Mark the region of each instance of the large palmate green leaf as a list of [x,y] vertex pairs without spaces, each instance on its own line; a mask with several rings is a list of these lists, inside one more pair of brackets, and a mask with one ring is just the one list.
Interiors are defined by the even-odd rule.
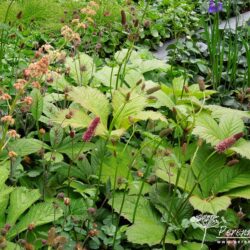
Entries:
[[37,226],[43,225],[54,221],[61,217],[63,215],[63,211],[59,208],[55,209],[55,208],[52,203],[38,203],[30,208],[30,209],[20,220],[16,225],[12,227],[8,234],[8,239],[12,239],[14,237],[18,234],[26,230],[29,224],[33,223]]
[[33,203],[39,199],[41,195],[40,194],[39,190],[33,190],[27,189],[24,187],[18,187],[11,193],[10,198],[10,203],[8,209],[8,214],[6,222],[12,225],[14,225],[17,220]]
[[[219,119],[219,125],[216,120],[206,113],[201,113],[197,118],[195,126],[193,133],[203,139],[208,143],[209,143],[213,146],[217,145],[217,144],[225,139],[230,137],[236,134],[243,132],[244,128],[244,123],[240,115],[235,115],[232,111],[227,114],[222,115]],[[244,139],[241,139],[235,143],[227,152],[235,152],[248,159],[250,159],[250,143]]]
[[194,134],[205,140],[208,143],[212,143],[210,144],[215,145],[220,142],[223,138],[219,126],[216,122],[210,115],[205,113],[202,113],[197,117],[195,127],[193,131],[193,135]]
[[80,85],[87,85],[89,81],[96,69],[96,67],[91,57],[84,53],[80,53],[75,57],[67,57],[66,59],[65,66],[69,68],[70,70],[70,76]]
[[[134,224],[127,228],[127,236],[129,241],[138,244],[147,244],[151,246],[155,245],[160,243],[164,234],[164,228],[165,230],[164,224],[160,221],[160,217],[152,207],[147,199],[143,197],[141,197],[139,202]],[[131,222],[133,221],[133,215],[136,202],[138,196],[130,196],[126,195],[124,205],[121,214],[126,219]],[[114,211],[119,212],[122,204],[123,198],[123,193],[117,193],[114,197],[114,201],[109,200],[109,204],[114,206]],[[174,244],[178,244],[180,241],[176,240],[173,234],[169,233],[166,238],[166,242]]]
[[194,196],[190,197],[189,201],[194,208],[202,213],[207,213],[216,214],[221,211],[224,210],[225,210],[230,206],[231,202],[230,198],[228,196],[214,197],[207,199],[202,199],[197,196]]
[[219,125],[209,114],[205,113],[201,113],[197,118],[194,130],[193,129],[193,134],[194,134],[198,136],[214,146],[224,139],[234,135],[235,134],[242,132],[244,128],[244,124],[242,120],[242,119],[237,116],[235,116],[231,113],[222,115],[219,120]]
[[109,102],[106,97],[102,92],[97,89],[89,87],[75,87],[69,94],[73,101],[74,102],[79,104],[85,109],[91,112],[95,115],[100,117],[101,121],[105,128],[107,127],[107,120],[110,113],[110,106]]

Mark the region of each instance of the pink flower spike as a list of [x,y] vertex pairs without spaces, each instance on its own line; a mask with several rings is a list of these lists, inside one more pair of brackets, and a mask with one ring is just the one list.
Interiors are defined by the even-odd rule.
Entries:
[[237,141],[242,137],[243,137],[244,133],[243,132],[239,132],[241,133],[238,133],[232,136],[225,139],[218,143],[215,147],[216,152],[221,153],[222,153],[228,149],[233,146],[233,144]]
[[95,133],[95,131],[100,122],[100,117],[95,117],[97,118],[94,118],[86,131],[83,135],[82,140],[85,142],[89,142],[91,140]]

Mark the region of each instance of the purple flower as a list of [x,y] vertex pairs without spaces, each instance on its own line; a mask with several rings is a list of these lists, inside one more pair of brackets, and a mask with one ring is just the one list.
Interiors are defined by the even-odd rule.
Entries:
[[97,118],[94,118],[84,134],[83,135],[82,140],[85,142],[89,142],[92,138],[94,135],[96,129],[100,122],[100,117],[95,117]]
[[214,2],[214,0],[210,0],[209,9],[208,8],[208,13],[211,13],[209,14],[214,13],[221,12],[223,9],[223,3],[220,1],[217,3]]

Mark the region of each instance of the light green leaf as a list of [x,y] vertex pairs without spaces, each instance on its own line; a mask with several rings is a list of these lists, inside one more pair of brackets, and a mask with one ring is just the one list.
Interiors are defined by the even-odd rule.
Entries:
[[204,113],[201,113],[197,118],[194,130],[193,129],[193,134],[198,136],[203,139],[208,143],[210,143],[215,146],[217,144],[223,139],[223,135],[221,129],[214,119],[208,114]]
[[204,199],[204,200],[196,196],[192,196],[189,200],[191,204],[194,208],[202,213],[205,213],[216,214],[221,211],[224,210],[225,210],[230,206],[231,202],[230,198],[227,196],[215,197],[207,199]]
[[167,120],[164,115],[163,116],[160,112],[152,111],[142,111],[138,113],[133,116],[133,115],[131,116],[132,120],[136,122],[142,120],[144,121],[149,120],[154,120],[152,121],[159,120],[165,122],[166,124],[168,123]]
[[104,85],[108,87],[112,86],[110,87],[114,88],[115,87],[117,78],[118,71],[118,67],[114,67],[112,70],[112,68],[108,66],[104,66],[103,68],[98,71],[94,74],[94,77],[98,80]]
[[[113,94],[112,104],[113,108],[113,112],[115,123],[116,128],[123,128],[128,129],[131,125],[131,123],[129,119],[130,118],[136,115],[141,112],[145,108],[147,104],[147,100],[145,96],[141,94],[135,93],[133,92],[130,96],[129,100],[127,102],[126,100],[126,96],[128,91],[124,90],[119,91],[115,90]],[[120,92],[123,91],[124,93]]]
[[36,227],[37,226],[43,225],[54,221],[55,220],[59,219],[63,214],[63,212],[60,208],[56,208],[54,207],[52,202],[48,203],[39,203],[31,207],[30,209],[25,216],[23,216],[19,222],[13,227],[11,229],[7,235],[8,239],[12,239],[14,237],[18,234],[26,230],[29,224],[34,223]]
[[72,99],[74,102],[79,104],[85,109],[91,112],[95,115],[100,117],[101,121],[105,128],[107,127],[107,121],[110,111],[110,105],[106,97],[102,92],[97,89],[89,87],[75,87],[69,94]]
[[32,138],[26,139],[28,138],[23,138],[21,139],[14,141],[16,142],[11,142],[9,145],[10,150],[11,150],[15,151],[18,155],[19,156],[25,156],[30,154],[37,153],[41,148],[49,149],[49,147],[43,142],[39,140],[35,139],[30,139]]
[[224,115],[226,114],[230,115],[230,114],[239,118],[250,118],[250,112],[248,111],[242,111],[229,108],[227,108],[217,105],[206,105],[205,108],[211,110],[212,112],[212,117],[215,118],[219,118]]
[[75,57],[67,57],[66,59],[65,66],[70,68],[70,76],[80,85],[87,85],[89,81],[96,69],[96,67],[93,61],[92,57],[89,56],[84,53],[80,53]]
[[[62,110],[56,113],[52,119],[51,117],[51,121],[57,124],[60,124],[61,127],[66,127],[70,125],[73,128],[86,128],[91,121],[91,119],[86,113],[83,109],[79,109],[69,108],[71,109]],[[68,112],[72,112],[72,116],[71,119],[66,119],[66,115],[70,113]]]
[[[123,63],[127,57],[129,50],[127,49],[123,49],[115,53],[114,57],[117,62],[119,63]],[[133,62],[134,61],[140,59],[140,55],[135,51],[133,51],[130,53],[129,60]]]
[[219,127],[220,127],[223,134],[222,133],[223,138],[226,138],[238,133],[242,132],[244,128],[244,124],[241,118],[238,117],[233,114],[225,114],[220,117]]
[[22,250],[22,248],[17,244],[7,241],[7,243],[6,250]]
[[[161,60],[156,59],[152,59],[150,60],[145,60],[141,62],[141,60],[138,64],[140,71],[143,73],[159,69],[166,70],[168,70],[170,67],[171,66],[167,64]],[[135,62],[132,63],[135,64]]]
[[233,147],[229,148],[234,151],[243,157],[248,158],[246,159],[250,159],[250,141],[247,141],[243,139],[241,139],[236,143],[235,143]]
[[57,163],[62,162],[64,158],[62,154],[58,152],[48,152],[44,155],[44,159],[48,162]]
[[23,187],[18,187],[11,193],[10,198],[10,204],[8,210],[7,223],[14,225],[17,220],[33,203],[39,199],[41,195],[40,194],[39,190],[33,190],[27,189]]

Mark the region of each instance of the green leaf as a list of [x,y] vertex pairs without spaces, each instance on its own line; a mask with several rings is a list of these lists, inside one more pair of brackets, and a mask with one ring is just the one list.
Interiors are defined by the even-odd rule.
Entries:
[[233,135],[242,132],[244,128],[244,124],[242,120],[242,119],[237,116],[235,116],[231,113],[222,115],[219,120],[219,125],[209,114],[205,113],[201,113],[197,118],[194,130],[193,129],[193,134],[197,135],[204,140],[214,146],[220,142],[220,141]]
[[57,126],[53,127],[50,131],[50,142],[52,147],[54,148],[60,144],[62,142],[64,134],[64,131],[61,126]]
[[[138,66],[141,72],[143,73],[159,69],[166,70],[168,70],[170,67],[171,66],[167,64],[161,60],[156,59],[153,59],[149,60],[144,60],[142,61],[140,60],[137,66]],[[135,62],[132,63],[135,64]]]
[[245,160],[241,160],[238,164],[232,167],[226,167],[220,171],[216,178],[213,178],[213,185],[212,192],[215,193],[219,193],[226,192],[232,189],[250,185],[249,184],[250,175],[249,170],[249,161]]
[[[66,138],[63,142],[61,146],[58,149],[57,147],[57,152],[66,154],[71,160],[76,159],[77,156],[82,154],[83,153],[91,150],[95,148],[95,144],[91,143],[87,143],[79,142],[73,144],[73,148],[72,145],[71,139],[69,140]],[[73,156],[72,158],[72,154],[73,152]]]
[[[79,109],[71,108],[70,109],[62,110],[57,112],[51,120],[53,122],[57,124],[60,124],[61,127],[66,127],[70,125],[73,128],[86,128],[91,121],[91,119],[86,113],[83,109]],[[68,112],[72,112],[72,116],[71,119],[66,119],[66,115],[70,113]]]
[[29,224],[34,223],[36,227],[37,226],[43,225],[54,221],[55,220],[59,219],[63,215],[63,211],[59,208],[55,208],[52,203],[52,202],[48,203],[39,203],[31,207],[30,209],[25,216],[23,216],[17,224],[11,228],[7,236],[9,240],[10,239],[14,238],[16,235],[26,230]]
[[6,250],[22,250],[22,248],[17,244],[7,241],[7,243]]
[[0,167],[0,174],[1,172],[0,177],[0,191],[4,185],[6,180],[7,180],[9,175],[9,171],[6,166],[8,166],[6,165],[11,163],[9,162],[6,163],[1,166]]
[[[129,50],[127,49],[123,49],[115,53],[114,57],[116,61],[120,64],[124,62],[127,57]],[[135,51],[133,51],[130,53],[129,60],[133,62],[134,61],[140,59],[140,55]]]
[[39,190],[33,190],[27,189],[24,187],[16,187],[10,196],[10,204],[8,208],[8,213],[7,220],[6,222],[12,225],[16,224],[15,223],[18,219],[33,203],[39,199],[41,195],[40,194]]
[[229,108],[227,108],[217,105],[206,105],[205,108],[211,110],[212,112],[212,117],[215,118],[219,118],[225,114],[232,115],[239,118],[250,118],[250,112],[248,111],[242,111]]
[[57,163],[62,162],[64,158],[62,154],[57,152],[48,152],[44,155],[44,159],[48,162]]
[[74,102],[79,104],[85,109],[91,112],[95,115],[100,117],[102,123],[105,128],[107,127],[107,121],[110,111],[110,105],[106,97],[102,92],[97,89],[89,87],[75,87],[69,94],[72,99]]
[[[123,179],[127,181],[132,181],[131,174],[128,175],[129,167],[129,162],[130,164],[131,159],[125,158],[125,154],[124,157],[120,156],[116,157],[110,157],[104,160],[104,162],[102,168],[102,173],[101,180],[104,184],[105,183],[110,179],[112,188],[114,188],[114,183],[116,183],[116,188],[118,187],[117,184],[118,179]],[[124,185],[119,186],[119,188],[125,187],[124,186]],[[128,180],[126,179],[127,177],[128,176]]]
[[210,115],[205,113],[201,113],[197,118],[196,122],[195,127],[192,133],[195,135],[196,135],[203,139],[208,143],[212,143],[210,144],[215,145],[218,143],[223,139],[221,130],[219,126],[216,122]]
[[11,187],[7,187],[3,188],[2,186],[2,190],[0,192],[0,202],[1,200],[0,205],[0,228],[4,226],[5,223],[6,211],[9,201],[9,195],[13,190],[15,188]]
[[114,88],[115,87],[117,78],[118,71],[118,67],[114,67],[112,70],[112,68],[108,66],[105,66],[94,74],[95,78],[99,81],[104,85],[108,87],[112,86],[110,87]]
[[191,204],[194,208],[202,213],[205,213],[216,214],[221,211],[224,210],[225,210],[230,206],[231,202],[230,198],[227,196],[215,197],[207,199],[204,199],[204,200],[196,196],[192,196],[189,200]]
[[[96,69],[96,67],[93,61],[92,57],[91,57],[84,53],[80,53],[75,57],[67,57],[66,59],[65,66],[70,68],[70,76],[74,79],[77,84],[82,85],[87,85],[89,81]],[[84,67],[84,71],[83,69]]]
[[25,156],[30,154],[37,153],[41,148],[49,149],[49,147],[43,142],[36,139],[29,139],[24,138],[20,139],[15,141],[16,142],[12,142],[9,144],[9,148],[14,151],[19,155],[17,156]]
[[205,245],[201,246],[203,245],[200,243],[193,242],[189,242],[178,246],[177,249],[178,250],[208,250],[209,248]]
[[233,147],[229,148],[234,151],[243,157],[248,158],[246,159],[250,159],[250,142],[243,139],[241,139],[236,143],[235,143]]
[[88,206],[87,202],[82,198],[78,198],[80,199],[71,199],[70,207],[72,216],[74,216],[74,218],[77,218],[83,220],[87,218],[88,214],[87,212]]
[[247,187],[238,188],[231,190],[230,191],[226,193],[226,195],[232,198],[239,198],[250,199],[250,186],[245,186]]
[[168,123],[167,120],[164,115],[163,116],[160,112],[152,111],[142,111],[136,114],[131,116],[132,120],[136,122],[142,120],[144,121],[149,120],[154,120],[152,121],[159,120],[165,122],[166,124]]
[[122,91],[115,90],[113,94],[112,104],[113,108],[113,114],[116,128],[123,128],[128,129],[131,125],[130,118],[137,115],[142,111],[143,111],[147,104],[147,100],[145,96],[141,94],[139,94],[132,92],[128,101],[126,99],[127,93],[128,95],[127,90],[120,90]]
[[[127,234],[128,240],[136,244],[147,244],[150,246],[154,245],[159,244],[163,237],[165,228],[164,224],[160,221],[160,217],[152,207],[147,199],[143,197],[141,197],[139,202],[135,219],[135,223],[131,226],[127,228]],[[132,222],[137,196],[130,196],[126,195],[125,200],[121,214],[124,217],[129,221]],[[114,197],[114,201],[108,200],[110,205],[114,204],[114,210],[119,213],[121,206],[123,202],[123,193],[116,193]],[[176,239],[172,233],[168,233],[166,240],[166,243],[178,244],[180,242]]]
[[43,110],[43,98],[39,90],[37,89],[33,89],[30,95],[31,95],[33,101],[32,102],[31,108],[31,112],[33,116],[36,121],[40,121],[39,120],[42,114]]
[[220,117],[219,127],[221,128],[223,138],[226,138],[238,133],[242,132],[244,128],[244,124],[241,118],[238,117],[233,114],[225,114]]

